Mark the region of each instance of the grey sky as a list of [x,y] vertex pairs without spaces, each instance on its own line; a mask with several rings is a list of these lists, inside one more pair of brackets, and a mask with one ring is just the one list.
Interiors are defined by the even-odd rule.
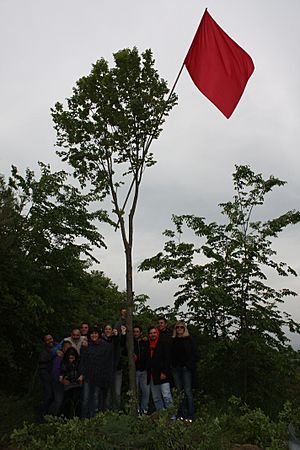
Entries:
[[[247,86],[241,101],[231,119],[227,120],[196,88],[185,69],[178,84],[179,105],[172,111],[160,139],[152,147],[158,163],[146,172],[136,220],[135,266],[146,257],[160,251],[163,240],[160,233],[170,225],[171,213],[193,213],[215,220],[218,216],[217,204],[230,198],[232,194],[231,177],[235,164],[250,164],[253,169],[267,175],[272,174],[288,181],[287,186],[273,193],[262,212],[265,217],[275,216],[300,205],[299,148],[300,91],[299,82],[300,53],[298,48],[300,39],[300,0],[289,0],[284,4],[278,0],[227,1],[165,0],[131,0],[125,1],[89,0],[85,2],[77,0],[29,0],[25,1],[0,0],[1,77],[0,128],[0,172],[7,176],[13,163],[21,170],[27,167],[35,169],[39,160],[50,163],[55,170],[62,167],[54,149],[55,136],[50,115],[50,107],[69,96],[77,79],[89,73],[92,63],[102,56],[111,61],[113,52],[125,47],[152,48],[159,73],[172,85],[194,35],[205,7],[224,30],[252,56],[256,69]],[[112,278],[120,287],[124,288],[124,270],[123,251],[119,235],[105,229],[109,250],[98,252],[101,262],[99,268]],[[135,275],[135,292],[150,294],[152,305],[171,304],[174,287],[168,284],[158,285],[150,273]],[[286,231],[277,245],[280,258],[288,262],[300,273],[300,265],[298,256],[300,231],[299,227]],[[299,298],[288,303],[287,308],[300,321]],[[284,280],[280,283],[300,291],[298,279]]]

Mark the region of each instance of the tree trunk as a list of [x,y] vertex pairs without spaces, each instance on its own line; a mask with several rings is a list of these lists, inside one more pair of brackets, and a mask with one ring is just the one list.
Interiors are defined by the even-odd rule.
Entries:
[[128,363],[129,385],[131,406],[131,410],[133,414],[137,414],[137,402],[136,379],[136,374],[134,356],[133,326],[134,300],[133,295],[132,264],[132,250],[130,246],[128,246],[125,251],[126,253],[126,282],[127,304],[127,333],[126,340],[128,356]]

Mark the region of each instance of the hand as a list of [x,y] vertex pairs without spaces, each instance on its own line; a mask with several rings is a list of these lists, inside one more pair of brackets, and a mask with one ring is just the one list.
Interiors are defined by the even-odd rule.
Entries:
[[83,382],[83,375],[80,375],[77,380],[81,385]]
[[61,357],[63,357],[64,354],[62,350],[57,350],[56,352],[56,356]]
[[70,385],[70,381],[65,379],[64,378],[62,383],[66,386],[69,385]]
[[160,380],[165,380],[167,377],[165,373],[164,375],[163,371],[160,375]]

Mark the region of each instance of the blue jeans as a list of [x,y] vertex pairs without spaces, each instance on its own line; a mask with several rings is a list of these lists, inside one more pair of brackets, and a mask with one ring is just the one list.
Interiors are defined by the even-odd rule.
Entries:
[[114,371],[111,384],[108,389],[107,395],[106,396],[105,405],[106,409],[111,410],[117,411],[120,410],[121,406],[121,402],[122,380],[122,369]]
[[82,398],[81,413],[81,417],[84,418],[90,418],[95,416],[99,409],[100,391],[100,387],[86,381],[84,381],[83,388]]
[[61,414],[63,402],[64,402],[64,386],[58,381],[53,381],[52,383],[53,393],[54,399],[50,406],[49,411],[50,414],[55,416],[59,416]]
[[170,387],[170,383],[167,382],[162,384],[154,385],[153,380],[151,380],[150,383],[150,387],[153,400],[156,410],[158,411],[162,409],[165,409],[172,405],[172,396]]
[[148,408],[150,391],[150,385],[147,384],[147,370],[141,371],[137,370],[136,373],[136,381],[139,404],[139,411],[143,413],[147,413],[148,412]]
[[185,394],[179,406],[178,412],[178,416],[182,417],[186,419],[193,419],[195,411],[194,407],[194,403],[192,393],[192,372],[188,368],[184,366],[185,367],[180,367],[172,368],[172,372],[175,386],[179,394]]

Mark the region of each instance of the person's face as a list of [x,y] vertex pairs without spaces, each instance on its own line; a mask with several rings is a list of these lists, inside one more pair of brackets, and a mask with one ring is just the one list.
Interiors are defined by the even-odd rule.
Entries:
[[160,331],[164,331],[166,328],[166,324],[165,320],[162,319],[158,321],[158,327]]
[[78,329],[74,329],[73,331],[72,329],[71,335],[72,339],[76,341],[80,339],[81,333],[80,335],[80,330]]
[[69,342],[67,341],[65,342],[64,342],[62,350],[64,353],[73,345]]
[[89,325],[84,323],[83,323],[80,328],[80,332],[82,336],[86,336],[88,334],[89,330]]
[[52,348],[54,345],[54,340],[52,336],[53,335],[47,335],[45,336],[44,337],[44,343],[47,347]]
[[149,332],[149,338],[151,341],[155,341],[155,340],[157,337],[157,330],[155,329],[151,329]]
[[105,336],[109,337],[112,336],[113,332],[113,330],[111,326],[110,325],[106,325],[108,326],[105,326],[104,331]]
[[133,335],[135,339],[137,339],[141,337],[141,332],[139,328],[133,328]]
[[183,336],[183,335],[185,331],[185,327],[183,325],[179,324],[176,327],[176,335],[179,336]]
[[69,363],[72,364],[75,362],[75,356],[73,355],[69,355],[68,360]]
[[98,332],[97,331],[93,331],[90,335],[90,339],[93,343],[94,342],[98,341],[100,337]]
[[121,317],[125,318],[127,315],[127,310],[126,309],[122,309],[121,312]]

